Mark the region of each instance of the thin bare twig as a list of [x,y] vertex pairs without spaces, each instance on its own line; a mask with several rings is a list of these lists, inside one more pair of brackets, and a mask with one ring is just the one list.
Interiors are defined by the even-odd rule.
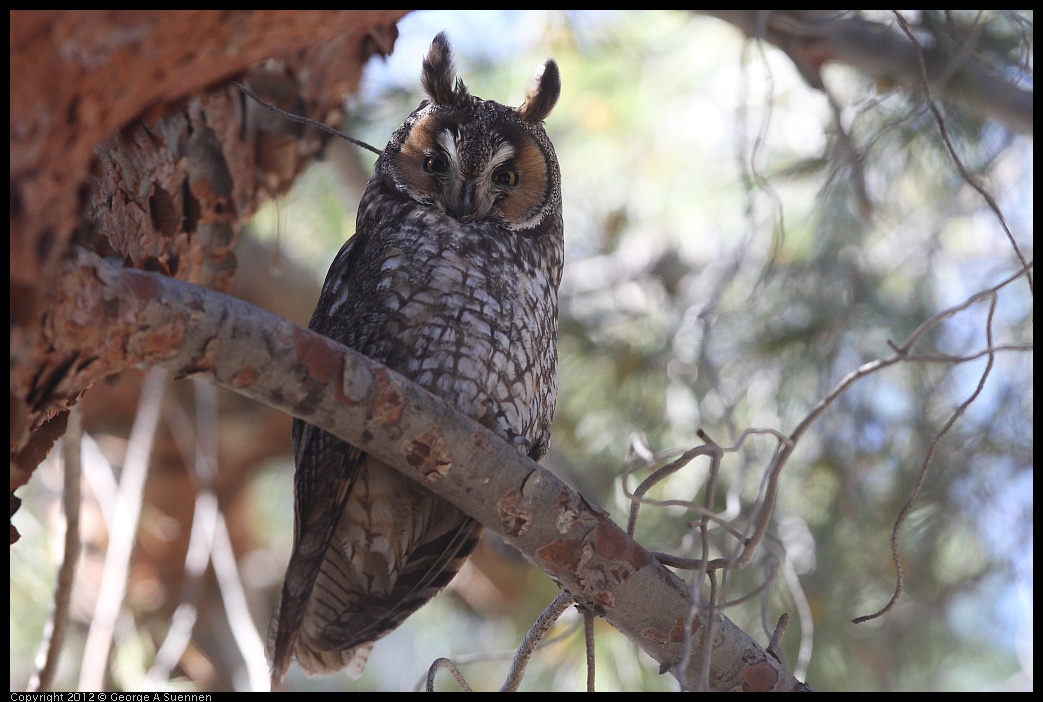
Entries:
[[691,460],[700,455],[710,455],[712,467],[720,461],[720,447],[703,445],[691,449],[683,453],[679,458],[656,470],[647,478],[630,494],[626,484],[626,468],[623,477],[623,487],[625,495],[631,500],[631,508],[627,531],[628,535],[633,536],[639,510],[644,496],[654,485],[685,467]]
[[[630,466],[632,462],[629,458],[625,463],[622,478],[622,488],[625,496],[632,502],[627,534],[633,536],[640,505],[645,504],[658,507],[675,506],[685,507],[721,528],[747,549],[756,548],[744,534],[715,512],[712,507],[714,491],[722,454],[738,452],[750,436],[767,434],[776,438],[781,446],[793,447],[791,439],[778,430],[767,428],[750,428],[743,431],[733,446],[721,447],[700,430],[699,435],[707,444],[686,451],[678,458],[664,467],[657,469],[631,493],[627,485],[627,478],[631,472]],[[699,454],[711,456],[710,474],[706,492],[705,505],[700,506],[689,500],[658,500],[645,496],[651,487],[684,467]],[[705,564],[709,569],[720,569],[736,563],[727,559],[693,559],[656,552],[666,565],[673,565],[680,568],[698,570]],[[674,452],[655,452],[643,447],[639,449],[634,439],[629,453],[641,455],[651,469],[655,464],[654,459]],[[695,522],[692,527],[700,528],[700,522]],[[702,575],[697,580],[701,585]]]
[[732,565],[731,559],[727,558],[720,558],[712,559],[708,561],[700,558],[691,558],[679,556],[659,551],[649,551],[649,553],[666,566],[684,570],[697,570],[704,567],[707,571],[723,569]]
[[[898,533],[901,526],[921,492],[935,453],[940,443],[960,417],[981,393],[994,365],[995,353],[989,353],[988,361],[976,387],[969,397],[959,405],[933,440],[921,466],[917,481],[912,492],[900,511],[894,523],[891,539],[892,558],[896,569],[896,587],[891,599],[883,608],[871,614],[858,617],[851,621],[856,624],[861,623],[880,617],[892,608],[901,595],[904,578],[899,554]],[[993,292],[986,325],[987,344],[991,347],[993,343],[993,333],[992,326],[998,301],[997,296]]]
[[82,691],[102,691],[116,622],[125,596],[130,559],[136,537],[142,504],[143,491],[148,471],[153,443],[168,379],[167,370],[153,367],[146,375],[142,387],[138,411],[129,438],[119,489],[99,593],[85,646],[78,689]]
[[907,354],[905,360],[913,362],[955,364],[960,364],[1008,351],[1023,351],[1028,352],[1034,350],[1034,344],[1005,344],[997,346],[990,346],[974,353],[962,355],[934,354]]
[[425,691],[430,692],[434,692],[434,684],[436,675],[439,669],[445,669],[449,671],[457,682],[465,692],[473,692],[463,675],[452,661],[447,658],[438,658],[430,666],[428,672]]
[[587,692],[595,692],[595,665],[596,661],[595,652],[594,625],[594,617],[591,612],[584,610],[583,613],[584,635],[585,643],[587,676],[586,686]]
[[788,626],[789,618],[787,613],[783,613],[780,617],[767,647],[766,651],[779,659],[778,650],[779,646]]
[[[904,17],[898,10],[892,10],[901,28],[913,46],[915,53],[925,100],[936,120],[945,146],[962,177],[973,189],[979,193],[994,213],[1023,268],[1027,268],[1029,264],[1017,243],[998,204],[992,196],[967,170],[958,155],[949,137],[945,121],[932,95],[923,50]],[[1026,276],[1031,293],[1033,289],[1032,275],[1027,272]]]
[[374,147],[363,141],[351,137],[340,131],[321,122],[282,109],[263,100],[244,84],[236,82],[235,87],[263,107],[288,120],[312,126],[355,145],[366,149],[378,155],[382,154],[381,150]]
[[827,395],[818,402],[790,434],[789,441],[776,456],[769,469],[767,487],[763,507],[757,518],[753,535],[749,538],[748,545],[737,559],[736,567],[744,567],[752,559],[755,546],[761,542],[769,527],[782,469],[792,454],[797,443],[804,434],[839,397],[858,381],[890,366],[907,360],[908,352],[924,333],[946,319],[982,300],[991,297],[1001,289],[1029,273],[1034,265],[1031,261],[1025,267],[994,286],[974,294],[963,302],[934,314],[922,323],[901,346],[889,342],[889,346],[896,351],[894,355],[869,362],[846,375]]
[[721,609],[733,607],[748,601],[760,594],[765,593],[778,575],[778,561],[774,558],[769,558],[766,564],[766,579],[758,586],[748,593],[737,599],[725,601],[717,605]]
[[235,556],[225,518],[219,512],[215,528],[212,562],[227,619],[235,642],[242,655],[246,666],[251,688],[255,691],[268,689],[269,683],[267,665],[263,641],[254,623],[247,601],[241,578],[237,569]]
[[[212,479],[216,466],[216,441],[209,435],[216,434],[216,410],[211,407],[200,413],[200,381],[196,381],[197,397],[196,428],[192,428],[187,414],[179,404],[172,403],[166,413],[167,423],[181,454],[182,462],[189,470],[199,490],[196,495],[188,547],[186,551],[181,599],[171,618],[170,626],[164,639],[146,676],[146,682],[152,687],[166,681],[188,645],[197,619],[199,599],[202,593],[203,579],[212,551],[215,524],[218,512],[217,500],[212,490]],[[213,398],[216,392],[211,384],[208,396]]]
[[81,467],[81,446],[83,431],[81,406],[77,403],[69,412],[66,432],[62,440],[63,486],[63,509],[65,525],[64,547],[56,581],[53,612],[46,624],[40,651],[37,657],[37,669],[33,674],[26,689],[30,692],[50,691],[67,630],[70,599],[77,565],[81,550],[79,527]]
[[684,645],[680,665],[686,668],[693,652],[693,635],[695,630],[694,623],[697,618],[703,618],[701,630],[702,634],[701,649],[704,653],[700,660],[700,664],[695,681],[695,685],[684,689],[688,691],[709,691],[709,676],[713,638],[718,608],[716,603],[719,595],[718,581],[715,572],[711,571],[705,574],[710,584],[710,592],[707,604],[701,605],[698,597],[692,598],[692,604],[685,619]]
[[940,322],[958,313],[991,296],[1000,290],[1023,276],[1029,275],[1034,266],[1034,262],[1029,262],[1026,266],[993,286],[972,295],[962,302],[933,315],[919,325],[903,344],[899,346],[891,342],[887,342],[891,348],[903,356],[908,356],[910,350],[919,340],[925,334]]
[[515,656],[505,681],[500,692],[512,692],[517,691],[528,663],[537,645],[565,610],[576,601],[570,593],[562,591],[555,599],[543,612],[527,633]]
[[[717,480],[719,475],[721,458],[724,452],[721,447],[701,428],[696,434],[713,450],[707,483],[704,493],[704,505],[705,513],[696,525],[699,535],[702,564],[697,570],[690,586],[692,603],[696,603],[700,601],[703,582],[709,578],[711,583],[711,590],[715,591],[715,573],[709,572],[705,564],[709,560],[710,548],[708,523],[712,520],[706,515],[712,515],[714,521],[718,517],[714,512],[714,503]],[[708,688],[708,678],[713,650],[712,638],[704,639],[701,655],[699,680],[702,688]],[[711,597],[711,608],[708,612],[708,619],[712,620],[715,612],[716,599]],[[690,636],[691,618],[686,623],[686,634]],[[707,628],[712,628],[712,622]]]
[[810,605],[792,561],[788,557],[781,560],[781,572],[797,610],[798,620],[800,624],[800,643],[796,662],[792,669],[795,675],[799,675],[799,679],[805,679],[811,661],[813,649],[815,624]]

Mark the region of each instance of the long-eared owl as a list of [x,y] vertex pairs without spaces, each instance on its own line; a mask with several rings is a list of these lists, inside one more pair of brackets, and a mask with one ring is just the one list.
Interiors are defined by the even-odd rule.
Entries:
[[[537,69],[521,106],[514,108],[473,96],[456,75],[448,39],[441,33],[433,41],[422,67],[422,84],[428,96],[393,135],[378,160],[359,207],[356,230],[332,263],[309,327],[386,365],[489,427],[536,461],[546,455],[556,398],[557,291],[564,261],[559,166],[542,124],[556,103],[560,92],[559,70],[550,58]],[[451,504],[363,451],[297,419],[292,429],[296,464],[294,545],[279,605],[267,638],[274,687],[278,686],[294,656],[308,674],[329,674],[346,667],[353,678],[360,676],[374,642],[391,631],[448,584],[475,547],[483,527]]]

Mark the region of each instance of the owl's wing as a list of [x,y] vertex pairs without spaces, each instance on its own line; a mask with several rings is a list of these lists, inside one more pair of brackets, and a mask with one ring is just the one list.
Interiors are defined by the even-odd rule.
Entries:
[[[334,672],[346,666],[355,679],[360,674],[372,642],[394,629],[447,585],[475,548],[483,527],[448,503],[438,501],[430,525],[399,564],[391,591],[366,593],[359,597],[350,574],[355,571],[332,542],[342,516],[369,458],[366,453],[297,419],[293,427],[297,450],[295,546],[287,571],[281,601],[267,639],[271,662],[273,689],[278,687],[295,654],[309,674]],[[316,611],[325,615],[316,629]]]
[[272,662],[272,677],[273,689],[277,688],[291,661],[297,637],[330,540],[357,480],[367,454],[325,432],[298,419],[294,421],[293,432],[297,469],[295,475],[295,519],[294,548],[288,565],[280,604],[268,636],[269,657]]
[[443,529],[427,533],[405,560],[393,588],[384,596],[374,593],[364,596],[334,621],[329,623],[323,637],[325,645],[342,650],[364,645],[380,638],[399,626],[403,621],[447,586],[473,551],[483,531],[482,525],[454,508],[450,523]]
[[[278,687],[293,658],[312,594],[324,563],[330,542],[365,463],[366,455],[363,451],[299,419],[295,419],[292,428],[292,441],[296,464],[295,493],[294,547],[287,568],[281,599],[269,630],[267,644],[269,659],[272,663],[273,690]],[[330,317],[330,310],[347,291],[341,288],[352,279],[360,237],[354,235],[343,246],[332,263],[309,325],[311,329],[342,343],[357,346],[357,325]]]
[[[378,326],[364,324],[351,313],[356,312],[351,303],[364,300],[372,291],[357,289],[358,283],[366,279],[357,261],[368,243],[375,238],[358,232],[345,242],[331,264],[309,323],[308,328],[355,349],[363,348],[367,338],[359,338],[381,333],[382,329]],[[334,306],[338,308],[336,313],[331,315]]]

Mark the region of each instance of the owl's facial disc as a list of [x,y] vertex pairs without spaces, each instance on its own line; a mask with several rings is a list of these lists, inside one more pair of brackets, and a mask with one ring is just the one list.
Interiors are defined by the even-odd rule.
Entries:
[[429,115],[419,120],[395,158],[395,169],[406,192],[420,202],[434,206],[444,213],[464,223],[492,219],[512,230],[524,229],[535,224],[545,199],[549,176],[545,157],[534,140],[523,129],[511,130],[505,135],[486,129],[466,129]]

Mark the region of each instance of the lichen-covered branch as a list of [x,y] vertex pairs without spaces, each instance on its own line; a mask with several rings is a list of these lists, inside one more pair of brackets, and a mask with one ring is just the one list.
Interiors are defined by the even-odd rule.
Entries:
[[[687,686],[695,680],[695,663],[686,670],[675,670],[684,646],[685,618],[691,607],[689,588],[621,530],[605,513],[474,420],[459,415],[442,401],[379,364],[302,327],[238,299],[151,272],[131,270],[81,250],[69,259],[62,278],[66,292],[46,327],[47,340],[74,365],[113,362],[113,358],[83,358],[83,349],[109,349],[137,366],[162,365],[179,376],[197,375],[308,421],[366,450],[447,498],[515,546],[585,606],[617,627]],[[718,612],[700,612],[694,627],[699,630],[712,615],[715,629],[710,689],[789,689],[799,684],[763,648]],[[697,633],[691,644],[698,648],[702,639]]]

